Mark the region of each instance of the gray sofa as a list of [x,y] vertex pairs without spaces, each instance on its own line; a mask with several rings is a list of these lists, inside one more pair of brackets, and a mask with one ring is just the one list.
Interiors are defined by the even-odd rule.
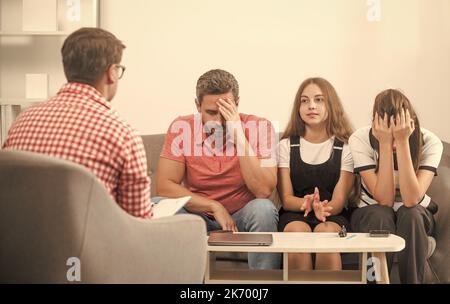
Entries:
[[[206,264],[206,228],[203,220],[196,216],[186,215],[150,220],[138,219],[129,215],[117,205],[101,183],[85,168],[68,162],[30,153],[0,151],[0,283],[69,283],[67,275],[71,278],[77,274],[72,267],[80,266],[81,283],[202,283]],[[74,263],[69,259],[73,257],[78,258],[80,263]]]
[[[438,169],[438,176],[434,178],[433,182],[428,193],[439,205],[439,212],[435,215],[436,223],[435,235],[436,243],[436,248],[432,256],[428,261],[428,265],[426,271],[426,283],[450,283],[450,224],[449,220],[450,216],[450,144],[444,142],[444,151],[440,165]],[[156,195],[155,190],[156,174],[159,157],[165,137],[163,133],[156,135],[151,135],[143,136],[143,139],[146,151],[149,170],[149,174],[152,179],[152,196]],[[278,208],[280,205],[280,200],[276,189],[270,198]],[[230,262],[236,257],[228,256]],[[354,259],[350,258],[349,260],[350,264]],[[394,278],[393,282],[397,281]]]

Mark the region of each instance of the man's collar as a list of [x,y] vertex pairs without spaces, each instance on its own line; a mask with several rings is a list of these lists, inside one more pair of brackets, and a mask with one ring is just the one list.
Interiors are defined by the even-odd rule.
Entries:
[[107,109],[111,109],[111,102],[107,101],[103,96],[97,89],[90,85],[84,84],[82,83],[72,82],[66,84],[62,87],[58,93],[58,94],[69,93],[81,95],[83,95],[107,108]]

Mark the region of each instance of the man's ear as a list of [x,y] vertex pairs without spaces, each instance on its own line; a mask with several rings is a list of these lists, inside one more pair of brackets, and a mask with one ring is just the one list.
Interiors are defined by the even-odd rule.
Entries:
[[197,98],[195,100],[196,107],[198,112],[201,113],[201,105]]
[[116,77],[117,78],[116,74],[115,67],[114,65],[110,65],[106,72],[106,76],[107,84],[113,84],[117,81]]

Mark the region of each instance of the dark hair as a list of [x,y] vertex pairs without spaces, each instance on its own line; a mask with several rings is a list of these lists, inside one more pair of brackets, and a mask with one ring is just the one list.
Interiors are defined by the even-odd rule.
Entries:
[[216,95],[223,94],[227,93],[231,91],[236,101],[239,97],[239,86],[237,81],[234,76],[230,73],[226,71],[218,69],[216,69],[207,72],[200,77],[197,82],[196,91],[197,99],[199,103],[201,103],[205,95]]
[[68,82],[78,82],[92,85],[99,81],[104,72],[113,64],[117,64],[121,62],[123,50],[127,47],[111,33],[99,28],[81,28],[67,37],[61,49],[64,71]]
[[[414,170],[418,170],[423,142],[423,137],[418,118],[408,98],[398,90],[392,89],[384,90],[376,96],[374,104],[372,116],[374,120],[375,113],[378,113],[379,117],[384,117],[385,113],[386,113],[388,117],[395,116],[400,113],[402,109],[406,112],[408,109],[412,120],[414,120],[415,128],[409,139],[409,142],[411,157],[413,164]],[[375,149],[379,152],[378,142],[371,134],[371,143],[373,143]]]

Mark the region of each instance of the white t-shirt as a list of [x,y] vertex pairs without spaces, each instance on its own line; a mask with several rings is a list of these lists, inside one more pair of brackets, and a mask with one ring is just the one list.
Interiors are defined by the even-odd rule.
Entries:
[[[323,164],[330,159],[334,143],[335,138],[334,136],[322,143],[317,144],[308,142],[302,136],[300,139],[300,152],[301,158],[305,163],[313,165]],[[288,138],[280,141],[278,145],[278,168],[290,168],[290,139]],[[341,170],[351,172],[353,172],[353,160],[349,145],[344,143],[341,161]]]
[[[377,164],[378,154],[371,146],[369,134],[372,126],[368,126],[357,130],[349,139],[349,143],[354,162],[355,170],[354,168],[355,173],[371,169],[375,169]],[[437,170],[443,151],[443,145],[440,139],[433,133],[421,127],[424,143],[422,149],[422,153],[418,168],[424,170],[429,170],[437,174]],[[374,204],[378,204],[378,202],[370,197],[367,186],[362,182],[361,199],[357,207],[362,207]],[[394,204],[394,210],[397,211],[402,205],[399,187],[398,172],[394,171],[397,193]],[[425,208],[430,204],[430,197],[426,195],[420,203]]]

